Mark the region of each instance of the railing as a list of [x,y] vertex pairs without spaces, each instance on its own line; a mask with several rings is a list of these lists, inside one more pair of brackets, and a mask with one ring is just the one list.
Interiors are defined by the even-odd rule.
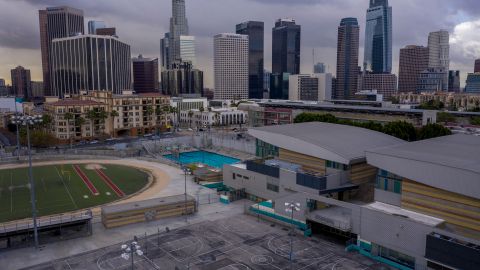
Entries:
[[280,174],[280,169],[277,167],[275,167],[263,164],[253,161],[246,161],[246,164],[247,170],[255,172],[273,177],[278,178],[279,178]]

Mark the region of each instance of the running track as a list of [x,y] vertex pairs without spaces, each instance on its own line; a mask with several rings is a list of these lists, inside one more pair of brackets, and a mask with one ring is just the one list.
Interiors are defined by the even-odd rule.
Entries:
[[111,180],[104,172],[99,169],[96,169],[97,174],[102,178],[111,189],[115,192],[118,197],[122,197],[126,195],[125,194],[118,186],[114,184]]
[[89,179],[83,172],[79,166],[77,165],[73,165],[74,168],[77,174],[80,177],[91,192],[94,195],[99,195],[99,193],[95,186],[93,184]]

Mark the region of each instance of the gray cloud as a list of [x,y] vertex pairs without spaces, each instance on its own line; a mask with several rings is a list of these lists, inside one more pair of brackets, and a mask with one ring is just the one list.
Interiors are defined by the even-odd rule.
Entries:
[[[363,43],[363,35],[365,24],[365,13],[368,6],[368,0],[213,0],[187,0],[187,15],[189,19],[191,34],[197,36],[197,55],[200,68],[205,69],[207,85],[212,87],[213,35],[222,32],[233,32],[237,23],[248,20],[260,20],[265,22],[265,67],[270,70],[271,60],[271,29],[276,19],[284,17],[296,18],[297,23],[302,24],[302,72],[310,72],[312,64],[312,50],[315,49],[315,60],[328,63],[331,72],[335,72],[337,27],[342,17],[358,17],[361,29],[361,47]],[[140,54],[151,57],[159,57],[159,40],[167,30],[171,11],[170,1],[134,0],[2,0],[0,4],[0,54],[0,77],[9,78],[9,70],[14,65],[20,64],[32,68],[32,76],[38,80],[41,76],[39,51],[38,10],[48,6],[69,5],[84,10],[85,19],[100,19],[117,28],[120,38],[131,45],[133,55]],[[390,4],[393,8],[394,42],[394,71],[398,68],[398,52],[401,47],[410,44],[426,45],[428,33],[443,28],[453,33],[455,25],[465,21],[479,19],[480,7],[477,0],[390,0]],[[458,68],[466,72],[472,61],[471,54],[460,53],[461,49],[452,49],[452,68]]]

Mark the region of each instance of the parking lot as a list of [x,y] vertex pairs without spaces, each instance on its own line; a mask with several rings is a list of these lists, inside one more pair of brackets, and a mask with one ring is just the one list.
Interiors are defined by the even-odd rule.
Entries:
[[[323,269],[390,269],[356,253],[348,253],[344,251],[344,247],[313,237],[305,237],[300,235],[290,236],[289,229],[263,221],[258,221],[253,216],[239,215],[233,218],[202,222],[171,231],[166,228],[162,228],[160,233],[146,237],[137,235],[138,244],[142,247],[143,256],[135,255],[133,259],[134,269],[195,269],[199,270],[236,269],[259,269],[263,270],[288,269],[304,270]],[[32,267],[25,269],[34,270],[73,269],[95,269],[100,270],[131,269],[132,261],[122,258],[121,243],[116,245]],[[290,247],[292,247],[292,260],[290,260]]]

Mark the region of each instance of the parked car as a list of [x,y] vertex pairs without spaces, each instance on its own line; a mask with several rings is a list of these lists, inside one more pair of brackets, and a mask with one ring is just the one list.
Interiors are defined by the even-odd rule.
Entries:
[[89,144],[97,144],[100,142],[97,140],[92,140],[94,141],[90,141]]

